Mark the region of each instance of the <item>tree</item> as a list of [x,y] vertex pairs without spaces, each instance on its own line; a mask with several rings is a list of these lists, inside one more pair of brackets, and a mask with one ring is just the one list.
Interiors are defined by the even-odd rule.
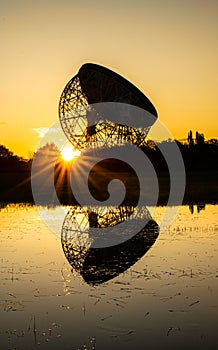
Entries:
[[56,145],[52,142],[53,143],[47,143],[43,146],[38,149],[35,154],[34,157],[39,159],[40,158],[45,158],[46,156],[47,160],[49,158],[57,158],[58,154],[60,153]]
[[190,132],[188,134],[188,143],[191,148],[194,144],[193,135],[192,137],[192,132],[190,129]]
[[201,146],[203,146],[205,144],[204,135],[205,134],[202,134],[196,131],[196,145]]
[[8,159],[13,157],[13,152],[11,152],[8,148],[3,145],[0,145],[0,157],[6,159]]
[[209,139],[206,143],[210,145],[213,145],[218,147],[218,140],[213,138],[214,139]]

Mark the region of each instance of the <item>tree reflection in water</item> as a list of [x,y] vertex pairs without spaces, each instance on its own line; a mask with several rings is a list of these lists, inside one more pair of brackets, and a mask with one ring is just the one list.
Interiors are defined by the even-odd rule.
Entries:
[[61,237],[64,254],[74,270],[80,273],[83,278],[88,284],[97,285],[107,281],[117,276],[125,271],[138,261],[150,248],[155,242],[159,233],[159,227],[155,221],[151,217],[146,207],[141,208],[137,213],[138,219],[142,220],[146,218],[146,225],[137,233],[129,239],[119,244],[108,247],[96,248],[92,248],[92,239],[89,233],[90,228],[99,228],[114,227],[114,232],[117,225],[130,218],[136,208],[132,206],[121,206],[116,208],[95,207],[90,210],[90,208],[72,207],[69,211],[63,224]]

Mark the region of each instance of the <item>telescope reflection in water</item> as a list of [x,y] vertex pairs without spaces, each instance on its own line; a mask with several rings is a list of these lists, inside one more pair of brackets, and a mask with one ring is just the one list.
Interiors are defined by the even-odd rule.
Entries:
[[[80,273],[86,283],[93,285],[97,285],[107,281],[117,276],[125,271],[138,261],[150,248],[155,242],[159,233],[159,227],[156,222],[152,219],[149,212],[146,207],[137,208],[132,206],[107,207],[94,207],[90,208],[77,206],[70,209],[66,217],[62,227],[61,240],[64,253],[73,270]],[[131,226],[131,217],[135,211],[137,219],[145,221],[145,226],[131,238],[119,244],[107,247],[97,248],[93,248],[93,238],[89,231],[93,228],[101,228],[104,232],[104,228],[113,227],[112,235],[116,233],[117,225],[129,219]],[[125,230],[121,233],[125,236]],[[136,221],[132,220],[133,225]]]

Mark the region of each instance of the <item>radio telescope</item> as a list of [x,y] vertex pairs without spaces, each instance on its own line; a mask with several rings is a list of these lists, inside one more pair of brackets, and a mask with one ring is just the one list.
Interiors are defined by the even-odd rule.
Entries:
[[[64,253],[73,270],[80,274],[87,283],[93,285],[97,285],[107,281],[117,276],[125,271],[129,268],[143,256],[147,252],[157,239],[159,232],[159,228],[157,224],[151,217],[146,207],[142,208],[137,212],[137,216],[143,218],[147,217],[147,224],[137,233],[131,238],[120,244],[104,248],[92,248],[91,237],[88,232],[92,227],[99,228],[114,227],[114,234],[117,229],[117,225],[130,217],[135,208],[131,206],[121,206],[110,210],[105,212],[105,208],[96,207],[91,211],[84,207],[72,207],[68,213],[63,224],[61,239]],[[125,231],[121,234],[125,235]]]
[[[80,68],[78,74],[73,77],[67,84],[62,93],[59,104],[59,116],[62,127],[68,139],[74,147],[81,150],[90,147],[99,147],[121,145],[127,141],[138,146],[143,145],[146,136],[151,126],[157,118],[157,113],[153,105],[143,93],[131,83],[121,76],[105,67],[95,64],[87,63]],[[96,108],[96,104],[109,102],[118,102],[118,103],[137,107],[151,115],[154,118],[148,118],[143,128],[138,128],[119,123],[113,121],[113,115],[105,117]]]

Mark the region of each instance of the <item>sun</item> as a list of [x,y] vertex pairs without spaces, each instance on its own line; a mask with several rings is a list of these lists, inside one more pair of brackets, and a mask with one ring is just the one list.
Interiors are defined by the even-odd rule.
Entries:
[[68,146],[66,147],[61,151],[61,155],[62,159],[66,162],[72,161],[72,160],[80,155],[80,151],[79,150],[75,150],[72,146]]

